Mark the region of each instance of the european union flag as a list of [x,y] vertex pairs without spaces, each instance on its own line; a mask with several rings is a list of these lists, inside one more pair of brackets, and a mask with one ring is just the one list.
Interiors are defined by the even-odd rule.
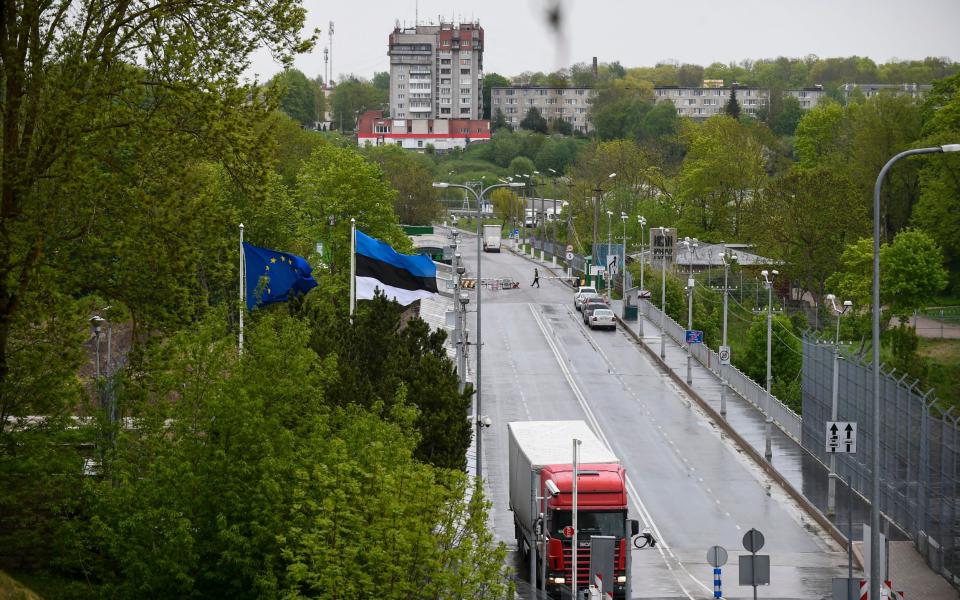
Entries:
[[256,306],[279,302],[287,301],[292,293],[305,294],[318,284],[311,274],[312,269],[306,260],[300,256],[259,247],[243,242],[246,274],[246,298],[248,309],[251,310]]

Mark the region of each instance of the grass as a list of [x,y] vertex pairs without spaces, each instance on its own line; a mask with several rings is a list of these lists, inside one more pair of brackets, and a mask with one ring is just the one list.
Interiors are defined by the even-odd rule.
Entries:
[[935,389],[934,394],[947,406],[960,406],[960,340],[952,339],[920,339],[918,353],[926,360],[928,371],[924,383]]

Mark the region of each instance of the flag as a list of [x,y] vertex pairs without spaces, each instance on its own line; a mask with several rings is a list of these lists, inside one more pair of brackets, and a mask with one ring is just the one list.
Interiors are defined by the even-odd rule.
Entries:
[[355,269],[356,277],[356,298],[361,299],[373,299],[376,289],[380,289],[387,297],[405,306],[419,299],[437,297],[436,267],[431,259],[424,255],[404,255],[397,252],[388,244],[368,236],[357,230],[356,235]]
[[306,260],[300,256],[259,247],[243,242],[246,277],[246,301],[248,309],[252,310],[256,306],[286,301],[290,298],[291,292],[305,294],[318,284],[311,274],[312,269]]

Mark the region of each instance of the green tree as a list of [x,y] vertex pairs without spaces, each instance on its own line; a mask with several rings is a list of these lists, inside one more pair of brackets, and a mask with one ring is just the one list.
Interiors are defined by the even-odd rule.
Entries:
[[733,119],[739,119],[741,111],[739,103],[736,96],[736,87],[732,86],[729,99],[724,108],[725,113]]
[[269,85],[277,86],[280,93],[280,107],[282,111],[305,127],[312,127],[318,118],[317,108],[316,87],[302,72],[296,69],[289,69],[273,77]]
[[408,152],[395,145],[368,148],[365,153],[368,158],[380,166],[387,180],[396,192],[395,196],[394,209],[401,223],[413,225],[429,225],[440,213],[440,205],[433,186],[433,161],[420,154]]
[[491,199],[493,206],[494,212],[505,224],[511,219],[515,219],[522,214],[523,208],[523,203],[517,194],[510,190],[505,188],[497,188],[491,194]]
[[745,210],[749,202],[765,184],[764,149],[747,127],[728,115],[717,115],[688,131],[689,151],[683,163],[680,179],[680,193],[684,221],[702,232],[728,233],[738,237],[745,218]]
[[776,134],[781,135],[789,136],[794,134],[799,122],[803,115],[803,111],[797,98],[793,96],[786,96],[783,99],[781,112],[772,120],[771,128]]
[[548,126],[547,122],[536,107],[531,107],[528,111],[526,115],[520,123],[520,128],[527,130],[546,134],[548,130]]
[[504,129],[508,131],[512,131],[512,126],[508,123],[503,111],[498,107],[495,112],[494,118],[491,124],[491,131],[495,132],[499,130]]
[[826,166],[832,163],[838,163],[838,155],[846,144],[845,140],[848,136],[848,128],[844,108],[836,102],[824,102],[807,112],[798,123],[795,131],[796,137],[794,144],[800,166],[811,168],[819,165]]
[[[783,315],[774,315],[772,324],[771,361],[771,374],[774,380],[774,391],[779,389],[784,390],[791,388],[793,382],[797,380],[802,366],[802,347],[791,320]],[[737,362],[737,366],[760,386],[766,386],[767,326],[767,315],[763,313],[755,316],[748,333],[747,347],[743,353],[743,359]],[[779,397],[799,413],[799,398],[793,401],[786,402],[787,398]]]
[[511,85],[510,80],[496,73],[485,73],[483,81],[482,95],[483,109],[483,119],[491,119],[492,112],[493,108],[492,103],[492,88],[497,87],[508,87]]
[[819,296],[823,296],[826,279],[840,267],[840,257],[846,239],[856,239],[867,233],[868,213],[865,199],[845,175],[824,167],[812,169],[793,169],[788,173],[771,181],[757,196],[744,224],[747,236],[756,243],[763,254],[784,261],[784,271],[804,289],[813,291]]
[[370,82],[351,76],[339,82],[332,92],[331,107],[333,127],[342,132],[355,129],[358,116],[368,110],[378,109],[385,105],[388,100],[388,96]]

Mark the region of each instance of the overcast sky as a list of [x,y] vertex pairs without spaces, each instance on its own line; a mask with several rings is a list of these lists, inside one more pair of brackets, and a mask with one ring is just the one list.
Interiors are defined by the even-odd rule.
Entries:
[[[814,54],[821,57],[860,55],[881,62],[939,56],[960,60],[960,0],[685,0],[679,3],[668,0],[485,0],[481,3],[458,0],[345,0],[330,2],[305,0],[308,28],[321,28],[322,36],[312,53],[298,57],[295,66],[311,77],[323,74],[323,49],[329,45],[328,22],[335,22],[332,54],[335,79],[350,73],[369,79],[375,71],[388,71],[387,39],[395,24],[413,25],[419,3],[419,22],[478,20],[485,31],[484,71],[510,77],[525,71],[552,71],[576,62],[590,62],[595,55],[600,62],[620,61],[625,67],[652,66],[665,59],[700,64]],[[265,79],[281,69],[265,52],[256,57],[251,71]],[[563,16],[560,35],[547,25],[546,11],[557,4]]]

